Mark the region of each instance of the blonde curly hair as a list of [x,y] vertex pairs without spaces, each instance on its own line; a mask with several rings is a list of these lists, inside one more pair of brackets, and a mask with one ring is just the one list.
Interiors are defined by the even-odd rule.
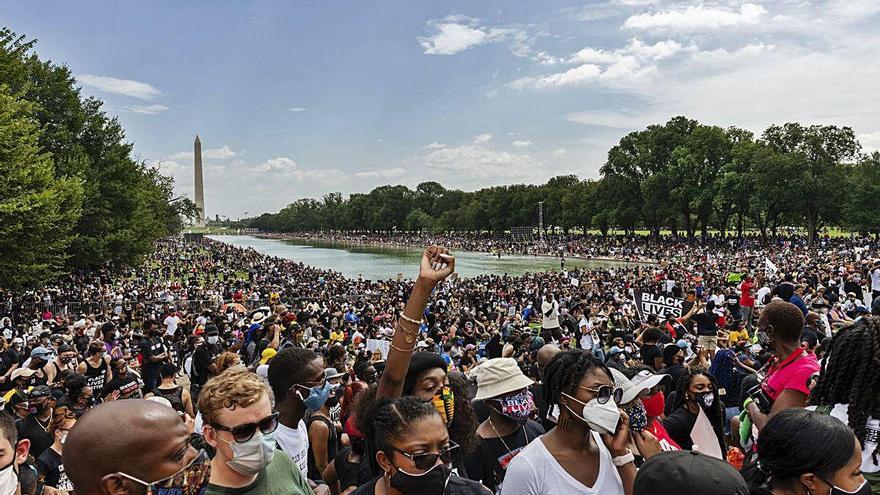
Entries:
[[242,368],[231,368],[208,380],[200,392],[198,400],[198,408],[201,413],[206,425],[217,424],[219,412],[224,408],[233,409],[240,407],[247,407],[259,401],[265,393],[273,402],[273,395],[267,383],[260,377],[254,373]]

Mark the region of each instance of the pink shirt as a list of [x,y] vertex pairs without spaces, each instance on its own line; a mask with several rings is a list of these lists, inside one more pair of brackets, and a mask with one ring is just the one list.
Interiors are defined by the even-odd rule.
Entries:
[[770,368],[768,376],[762,384],[762,388],[772,400],[776,400],[784,389],[792,389],[803,393],[809,395],[810,391],[808,387],[810,378],[815,373],[820,371],[820,366],[817,361],[814,354],[808,353],[804,353],[803,357],[795,359],[787,359],[774,365]]

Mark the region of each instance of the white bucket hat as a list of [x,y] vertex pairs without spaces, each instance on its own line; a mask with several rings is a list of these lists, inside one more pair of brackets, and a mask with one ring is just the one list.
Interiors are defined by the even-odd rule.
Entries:
[[500,396],[526,388],[532,385],[533,381],[524,375],[513,358],[496,358],[488,360],[477,367],[474,374],[477,382],[477,390],[474,400],[481,400]]

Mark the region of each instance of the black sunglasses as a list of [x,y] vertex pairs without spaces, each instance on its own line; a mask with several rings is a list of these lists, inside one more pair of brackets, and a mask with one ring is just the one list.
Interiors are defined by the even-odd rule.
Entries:
[[578,385],[578,387],[586,390],[595,393],[598,404],[604,404],[608,402],[609,398],[613,398],[616,404],[620,404],[622,399],[623,391],[621,388],[614,388],[610,386],[601,386],[597,389],[587,387]]
[[253,436],[258,428],[263,435],[272,433],[277,429],[279,412],[275,412],[256,423],[249,423],[236,426],[231,428],[217,423],[212,424],[214,429],[224,431],[229,431],[232,435],[234,440],[238,443],[243,443],[249,441]]
[[398,452],[412,460],[416,468],[425,471],[431,469],[436,463],[438,458],[445,464],[450,464],[452,461],[452,451],[459,447],[455,442],[450,442],[449,446],[438,453],[425,453],[413,454],[397,449]]

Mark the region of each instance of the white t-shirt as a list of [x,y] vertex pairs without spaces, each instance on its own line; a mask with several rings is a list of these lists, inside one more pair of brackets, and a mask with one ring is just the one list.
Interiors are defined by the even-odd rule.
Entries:
[[610,454],[598,433],[590,432],[599,448],[599,471],[596,481],[592,487],[588,487],[577,480],[562,468],[545,446],[540,437],[530,443],[512,460],[507,469],[501,495],[583,494],[590,495],[623,495],[624,491],[619,473],[612,463]]
[[[880,472],[880,465],[874,464],[872,454],[878,443],[878,437],[880,437],[880,420],[870,417],[867,419],[865,440],[863,443],[861,470],[866,473],[875,473]],[[848,404],[835,404],[829,415],[833,417],[848,425]],[[805,409],[815,411],[816,406],[810,406]]]
[[[559,313],[559,304],[555,301],[549,302],[545,300],[541,306],[543,319],[542,328],[559,328],[559,323],[558,319]],[[549,316],[546,315],[550,312]]]
[[764,305],[763,301],[767,294],[768,294],[772,291],[769,287],[763,286],[757,291],[756,298],[756,307],[763,307]]
[[166,317],[163,323],[167,326],[166,335],[172,335],[176,332],[180,318],[176,315],[170,315]]
[[308,457],[309,441],[307,428],[303,420],[300,420],[297,428],[293,429],[279,423],[275,433],[275,439],[281,450],[288,454],[297,465],[304,477],[308,472]]
[[256,369],[255,371],[257,375],[264,378],[268,380],[268,374],[269,364],[260,364]]
[[595,344],[592,334],[592,329],[590,323],[586,317],[582,317],[578,324],[579,327],[582,333],[580,344],[581,348],[587,350],[592,350]]
[[871,291],[880,291],[880,268],[876,268],[871,271]]

